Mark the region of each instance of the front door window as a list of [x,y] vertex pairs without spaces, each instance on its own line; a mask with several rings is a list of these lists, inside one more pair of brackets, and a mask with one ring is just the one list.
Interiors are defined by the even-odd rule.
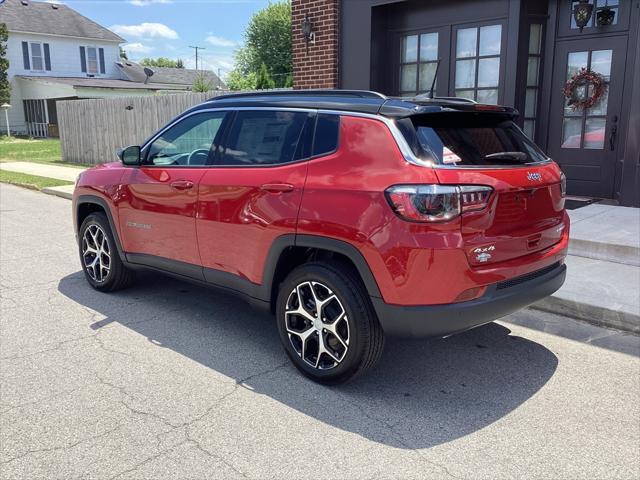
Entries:
[[[563,131],[561,148],[570,149],[604,149],[605,143],[606,118],[608,107],[608,96],[612,59],[612,50],[587,50],[570,52],[567,57],[566,78],[568,80],[583,68],[589,69],[602,75],[606,82],[605,93],[596,104],[589,108],[583,109],[577,109],[569,104],[569,99],[565,99],[565,103],[563,115]],[[590,87],[584,86],[578,86],[578,96],[587,97],[591,95]]]
[[489,25],[487,26],[458,29],[456,37],[455,66],[455,96],[475,100],[481,103],[497,104],[499,100],[500,60],[502,37],[501,39],[502,25]]

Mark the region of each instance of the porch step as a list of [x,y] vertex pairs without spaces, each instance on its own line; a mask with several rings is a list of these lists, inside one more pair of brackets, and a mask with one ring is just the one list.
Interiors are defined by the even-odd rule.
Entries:
[[593,204],[582,208],[568,211],[571,221],[571,227],[569,251],[570,255],[611,262],[627,265],[640,266],[640,209],[636,208],[605,205],[599,204]]

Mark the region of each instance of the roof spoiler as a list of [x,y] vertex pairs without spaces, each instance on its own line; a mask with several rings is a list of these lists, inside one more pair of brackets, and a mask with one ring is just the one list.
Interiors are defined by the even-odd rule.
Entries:
[[[397,118],[404,118],[416,115],[451,112],[486,113],[495,113],[515,118],[519,116],[518,110],[514,108],[500,105],[479,104],[472,100],[465,99],[444,97],[437,98],[420,101],[417,97],[411,100],[389,99],[381,106],[378,113],[385,116]],[[439,103],[439,101],[444,101],[447,103]]]

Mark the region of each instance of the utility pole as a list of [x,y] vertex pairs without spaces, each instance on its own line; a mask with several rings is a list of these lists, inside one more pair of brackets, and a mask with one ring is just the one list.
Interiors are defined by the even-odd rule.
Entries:
[[191,48],[195,50],[195,58],[196,70],[198,70],[198,51],[201,50],[205,50],[206,48],[198,46],[189,46],[189,48]]

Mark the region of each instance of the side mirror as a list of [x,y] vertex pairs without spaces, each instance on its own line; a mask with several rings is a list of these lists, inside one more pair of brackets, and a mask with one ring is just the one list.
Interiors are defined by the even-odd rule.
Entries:
[[118,151],[118,156],[124,165],[132,166],[136,166],[140,165],[141,161],[141,150],[140,146],[129,146]]

